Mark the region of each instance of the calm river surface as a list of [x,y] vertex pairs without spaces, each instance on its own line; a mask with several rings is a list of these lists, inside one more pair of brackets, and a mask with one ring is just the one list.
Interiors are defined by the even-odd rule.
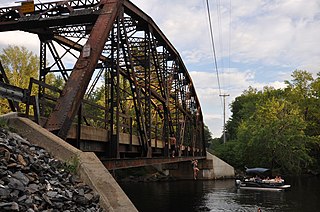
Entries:
[[298,178],[286,178],[286,184],[292,184],[290,190],[281,192],[267,191],[249,191],[235,189],[234,180],[200,181],[186,181],[164,182],[140,183],[121,183],[120,185],[139,211],[144,212],[171,212],[206,211],[255,211],[259,208],[263,211],[288,211],[293,212],[320,211],[320,177],[300,177]]

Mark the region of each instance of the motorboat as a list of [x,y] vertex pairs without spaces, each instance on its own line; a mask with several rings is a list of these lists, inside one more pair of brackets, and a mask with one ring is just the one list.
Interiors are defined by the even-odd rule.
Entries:
[[236,185],[239,189],[254,190],[276,191],[282,191],[291,187],[291,185],[287,185],[282,178],[277,176],[274,178],[271,177],[271,171],[270,169],[262,168],[246,168],[246,176],[241,179],[236,179]]

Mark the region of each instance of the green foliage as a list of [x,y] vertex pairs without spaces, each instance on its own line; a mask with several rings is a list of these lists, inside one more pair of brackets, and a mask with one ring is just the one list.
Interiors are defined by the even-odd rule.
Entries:
[[[13,45],[9,45],[8,47],[1,50],[0,55],[0,60],[11,85],[17,86],[21,88],[28,88],[29,84],[30,78],[38,79],[38,76],[40,60],[38,56],[24,47],[17,46]],[[46,83],[54,86],[58,88],[62,89],[64,82],[62,78],[51,73],[48,73],[45,78]],[[0,99],[0,114],[4,114],[10,112],[10,108],[7,99]],[[46,93],[55,97],[58,97],[58,94],[51,91],[47,88]],[[38,86],[33,86],[31,93],[33,95],[37,94],[38,90]],[[20,108],[24,111],[25,105],[20,104]],[[50,112],[45,111],[45,115]]]
[[308,149],[310,157],[312,158],[312,162],[308,168],[308,169],[313,170],[318,170],[319,172],[320,157],[320,153],[319,155],[320,149],[320,137],[319,135],[317,136],[312,136],[308,137],[308,139],[306,143],[306,149]]
[[11,84],[23,88],[27,88],[29,84],[29,77],[38,78],[39,62],[39,57],[32,52],[23,47],[9,45],[8,47],[3,49],[0,54],[0,59],[4,69]]
[[249,119],[243,122],[238,131],[238,141],[246,144],[245,153],[245,162],[253,165],[251,166],[263,166],[273,168],[280,168],[285,171],[292,173],[297,173],[301,172],[302,164],[307,163],[310,159],[306,153],[305,148],[306,137],[303,131],[306,125],[296,105],[293,105],[286,101],[271,99],[264,104],[259,106],[254,115]]
[[222,144],[216,141],[210,147],[215,154],[232,165],[237,168],[260,166],[279,170],[284,173],[297,174],[311,170],[319,172],[320,158],[320,113],[319,109],[320,103],[320,84],[319,73],[316,79],[313,79],[312,74],[306,71],[295,70],[292,75],[292,81],[285,81],[287,87],[284,89],[275,89],[271,87],[266,87],[261,91],[250,87],[231,104],[232,117],[228,121],[226,126],[228,142],[226,144]]
[[8,101],[6,99],[0,98],[0,115],[3,114],[9,113],[11,110],[9,106]]
[[293,77],[292,83],[287,81],[285,83],[288,85],[286,89],[286,99],[291,102],[297,104],[301,110],[303,117],[307,124],[307,127],[305,131],[306,134],[311,136],[314,135],[319,135],[319,131],[318,116],[319,112],[317,107],[315,107],[319,102],[318,98],[315,98],[311,95],[316,92],[313,89],[316,82],[313,78],[311,73],[305,71],[301,71],[295,70],[291,76]]
[[244,161],[242,148],[243,148],[244,145],[242,143],[235,141],[229,141],[224,144],[219,144],[211,151],[210,152],[214,154],[218,157],[222,159],[227,162],[235,168],[238,169],[242,169],[246,164],[242,161]]
[[223,145],[223,138],[222,137],[220,138],[213,138],[212,137],[211,142],[209,146],[209,149],[213,149],[213,150],[220,146],[222,143]]
[[77,174],[77,171],[80,164],[80,160],[78,156],[74,156],[70,158],[70,159],[66,161],[64,165],[64,169],[74,174]]
[[[39,62],[39,58],[35,54],[30,51],[28,51],[25,47],[21,47],[13,45],[13,46],[9,45],[8,47],[3,49],[0,53],[0,60],[11,85],[14,85],[23,88],[28,88],[29,82],[29,77],[38,78]],[[10,108],[6,99],[0,99],[0,114],[4,114],[10,112]],[[33,88],[33,93],[36,92],[37,88]],[[22,110],[25,108],[21,105]]]
[[213,142],[212,134],[209,129],[207,125],[204,125],[204,137],[206,145],[206,147],[210,147],[210,146]]
[[0,118],[0,128],[8,128],[7,121],[6,119]]

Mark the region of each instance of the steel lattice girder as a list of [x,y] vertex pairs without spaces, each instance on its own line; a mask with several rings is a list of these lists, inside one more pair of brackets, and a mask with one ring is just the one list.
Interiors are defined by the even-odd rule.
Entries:
[[101,1],[101,11],[93,27],[89,37],[77,61],[61,95],[54,110],[50,115],[45,127],[50,131],[56,131],[59,137],[66,138],[72,122],[78,111],[79,107],[94,71],[97,63],[114,22],[118,14],[119,9],[121,5],[122,1]]
[[[58,101],[54,111],[50,116],[46,126],[51,131],[55,131],[60,137],[65,138],[82,101],[91,78],[95,69],[101,64],[118,69],[120,74],[136,87],[132,91],[139,90],[140,94],[132,94],[136,99],[137,106],[146,110],[138,109],[143,117],[141,125],[147,120],[146,126],[140,129],[146,137],[144,143],[150,138],[151,122],[150,118],[152,110],[156,111],[164,121],[164,140],[168,139],[169,134],[177,135],[180,144],[183,144],[185,129],[189,129],[189,134],[193,132],[197,137],[198,146],[205,152],[205,148],[203,140],[203,119],[200,104],[190,76],[179,54],[150,17],[130,2],[126,0],[76,0],[72,1],[54,2],[35,5],[35,13],[22,14],[17,7],[0,8],[0,31],[20,30],[37,34],[43,42],[49,44],[54,41],[69,51],[71,49],[81,53],[70,73],[70,77],[67,76],[67,83]],[[112,41],[111,30],[121,24],[123,28],[118,34],[125,37],[117,41]],[[145,58],[134,52],[134,48],[142,47],[142,43],[144,43]],[[117,49],[112,53],[112,45],[122,46],[123,50]],[[144,72],[139,71],[136,66],[144,67]],[[136,32],[143,32],[144,37],[139,37]],[[82,44],[73,38],[85,40]],[[115,17],[120,17],[121,21],[117,23]],[[147,103],[151,103],[152,109],[148,109]],[[122,64],[127,56],[127,65]],[[84,51],[84,47],[88,47],[89,53]],[[42,61],[43,65],[46,70],[45,61]],[[57,54],[56,61],[61,59]],[[118,68],[114,64],[118,61]],[[127,71],[129,66],[131,73]],[[131,51],[130,56],[127,54]]]

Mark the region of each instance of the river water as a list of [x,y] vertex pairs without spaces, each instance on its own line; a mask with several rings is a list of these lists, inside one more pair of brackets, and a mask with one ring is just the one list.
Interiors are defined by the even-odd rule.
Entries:
[[120,183],[120,185],[139,211],[144,212],[169,212],[218,211],[257,211],[259,207],[263,212],[268,211],[286,211],[295,212],[320,211],[320,177],[299,177],[295,178],[286,178],[286,184],[292,184],[289,190],[277,192],[273,191],[252,191],[236,189],[235,185],[233,180],[199,181],[201,180],[191,181],[158,182],[138,183]]

